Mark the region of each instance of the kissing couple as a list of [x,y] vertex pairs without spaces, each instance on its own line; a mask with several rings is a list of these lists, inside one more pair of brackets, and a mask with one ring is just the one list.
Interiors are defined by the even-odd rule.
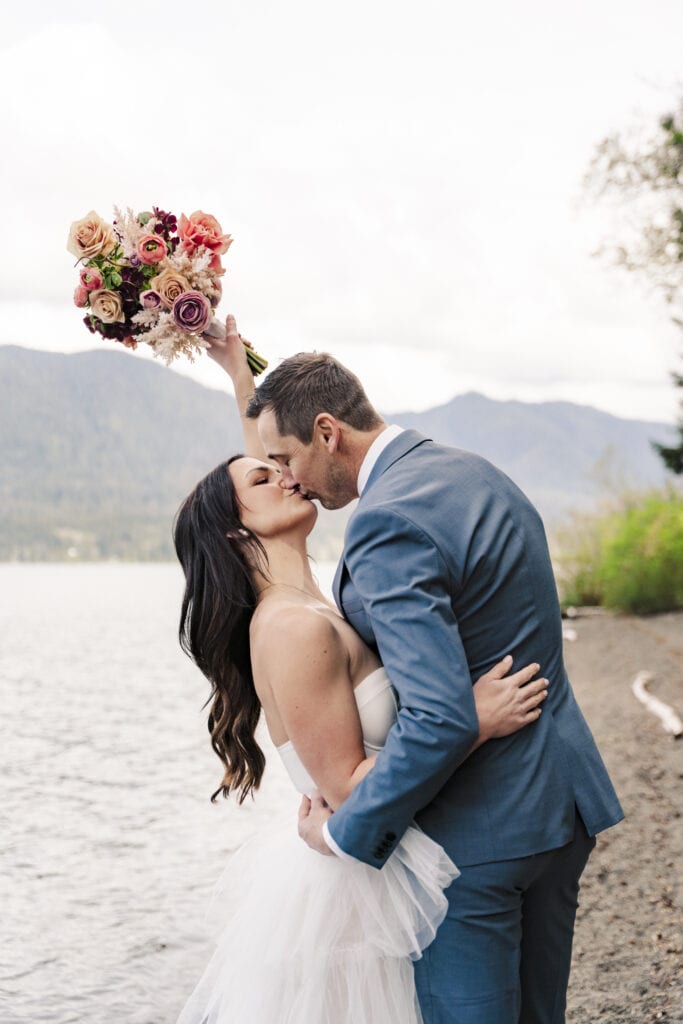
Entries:
[[[623,812],[564,669],[560,609],[542,520],[527,498],[506,475],[482,458],[385,423],[370,403],[358,378],[327,354],[304,353],[285,359],[256,390],[234,319],[228,316],[225,340],[211,340],[210,356],[231,376],[244,429],[245,455],[235,455],[202,479],[177,512],[173,538],[186,580],[180,623],[180,641],[212,685],[209,725],[212,745],[226,769],[217,794],[245,797],[258,787],[266,762],[254,734],[261,715],[294,786],[303,794],[298,824],[276,822],[241,847],[229,862],[222,883],[223,925],[214,955],[177,1024],[558,1024],[564,1021],[579,880],[598,833],[620,821]],[[318,590],[305,545],[318,513],[313,501],[340,509],[356,498],[334,584],[335,606]]]

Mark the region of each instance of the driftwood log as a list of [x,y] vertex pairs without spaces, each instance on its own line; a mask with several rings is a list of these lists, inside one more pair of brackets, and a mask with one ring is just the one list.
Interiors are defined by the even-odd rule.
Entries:
[[646,709],[659,718],[665,731],[678,739],[683,733],[683,723],[677,713],[670,706],[650,694],[647,689],[653,678],[652,674],[642,670],[637,675],[632,684],[632,690],[636,698],[644,705]]

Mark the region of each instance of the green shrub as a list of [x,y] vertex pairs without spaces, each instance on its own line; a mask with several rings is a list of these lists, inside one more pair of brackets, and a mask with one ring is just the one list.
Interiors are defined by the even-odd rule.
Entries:
[[599,571],[602,542],[601,530],[604,522],[597,517],[576,514],[571,521],[571,525],[564,528],[559,535],[559,544],[560,552],[556,560],[556,570],[561,598],[564,605],[601,605],[603,598],[603,591]]
[[565,529],[560,536],[559,585],[564,604],[600,604],[611,609],[638,614],[668,611],[683,607],[683,496],[673,489],[629,498],[621,509],[593,516],[576,517],[571,529]]

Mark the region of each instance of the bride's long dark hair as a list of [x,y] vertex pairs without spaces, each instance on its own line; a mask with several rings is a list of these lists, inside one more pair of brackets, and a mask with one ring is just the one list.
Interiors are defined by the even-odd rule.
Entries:
[[218,466],[201,480],[179,508],[173,526],[175,549],[185,575],[185,587],[180,618],[179,637],[181,647],[195,662],[212,686],[208,724],[213,749],[225,766],[222,784],[210,797],[213,803],[221,792],[226,798],[235,791],[240,804],[259,785],[265,768],[265,756],[255,740],[255,731],[260,717],[261,705],[254,687],[250,655],[249,628],[258,597],[253,578],[254,567],[267,568],[266,552],[258,538],[243,526],[240,519],[240,505],[229,471],[230,464],[243,456],[237,455]]

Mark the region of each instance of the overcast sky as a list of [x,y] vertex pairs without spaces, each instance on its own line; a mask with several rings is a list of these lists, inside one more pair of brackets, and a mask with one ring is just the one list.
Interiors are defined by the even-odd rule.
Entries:
[[[631,417],[674,420],[677,400],[667,372],[676,366],[681,339],[659,297],[590,255],[609,228],[608,214],[580,203],[582,178],[595,146],[605,134],[669,110],[682,86],[683,4],[673,0],[575,0],[560,7],[542,0],[469,4],[443,0],[347,0],[342,6],[321,0],[82,3],[7,4],[0,17],[3,243],[0,255],[0,342],[67,352],[96,346],[70,299],[77,276],[65,247],[69,224],[93,208],[108,219],[113,205],[213,213],[236,239],[228,255],[222,312],[235,312],[241,332],[273,361],[305,348],[331,351],[362,375],[372,400],[383,410],[423,409],[472,388],[495,398],[568,399]],[[224,386],[218,369],[206,359],[176,368],[213,387]]]

